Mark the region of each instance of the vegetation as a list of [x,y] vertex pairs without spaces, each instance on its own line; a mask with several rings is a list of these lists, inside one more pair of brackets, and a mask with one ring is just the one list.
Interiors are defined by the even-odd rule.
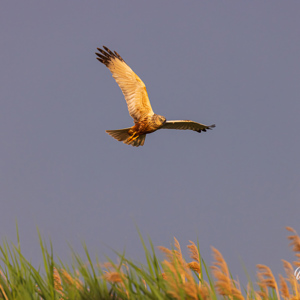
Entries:
[[55,263],[51,244],[49,252],[40,236],[40,244],[43,257],[43,271],[34,268],[22,254],[20,248],[20,242],[16,245],[4,241],[0,248],[0,299],[40,299],[90,299],[200,299],[273,299],[300,299],[300,283],[294,274],[294,270],[300,266],[300,238],[292,228],[286,228],[291,234],[288,238],[296,257],[296,261],[292,264],[283,260],[286,277],[279,275],[279,285],[270,269],[263,265],[258,265],[257,280],[256,285],[249,281],[248,286],[242,289],[238,281],[234,280],[230,273],[226,262],[218,249],[212,248],[214,260],[213,266],[209,268],[202,259],[199,250],[199,246],[192,242],[187,246],[189,251],[189,263],[183,258],[179,242],[174,237],[174,249],[169,249],[162,247],[157,247],[165,256],[165,260],[161,261],[157,258],[154,247],[151,242],[148,248],[141,236],[147,262],[145,265],[135,263],[125,258],[124,254],[119,254],[119,262],[115,263],[110,260],[102,264],[98,262],[93,264],[86,246],[84,246],[86,256],[84,260],[74,253],[74,263],[70,269],[60,261]]

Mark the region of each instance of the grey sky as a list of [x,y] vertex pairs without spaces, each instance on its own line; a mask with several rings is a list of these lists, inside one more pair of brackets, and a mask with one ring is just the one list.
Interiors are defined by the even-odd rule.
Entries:
[[[221,251],[234,275],[243,276],[240,256],[251,273],[257,263],[267,264],[275,273],[282,272],[281,259],[292,259],[284,227],[290,225],[300,232],[299,219],[300,169],[299,157],[300,67],[300,1],[199,1],[195,2],[127,1],[5,1],[1,2],[0,21],[1,50],[0,55],[1,108],[0,115],[0,193],[1,199],[0,222],[0,235],[15,241],[15,219],[19,225],[23,251],[34,263],[38,263],[39,246],[36,231],[37,225],[45,239],[51,238],[56,253],[64,259],[70,257],[67,242],[71,243],[75,251],[82,254],[81,241],[85,241],[92,254],[114,256],[108,246],[121,252],[125,246],[127,255],[141,261],[144,253],[135,228],[135,222],[144,235],[149,235],[155,245],[169,246],[175,235],[183,249],[188,242],[199,238],[201,251],[207,263],[211,262],[211,245]],[[169,119],[189,119],[209,125],[215,123],[217,127],[208,133],[161,130],[147,137],[144,147],[134,148],[118,142],[107,135],[104,130],[133,126],[123,96],[108,70],[97,61],[94,52],[103,45],[117,51],[146,84],[153,110]]]

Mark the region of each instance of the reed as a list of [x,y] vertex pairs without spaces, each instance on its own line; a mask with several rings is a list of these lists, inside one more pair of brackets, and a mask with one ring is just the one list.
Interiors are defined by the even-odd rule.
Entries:
[[[213,264],[209,269],[201,256],[199,246],[190,241],[187,247],[189,255],[187,261],[183,256],[179,241],[175,238],[171,248],[159,246],[158,250],[165,258],[161,261],[157,255],[155,249],[150,239],[148,247],[140,234],[141,242],[144,248],[147,264],[136,263],[126,258],[124,253],[118,254],[119,262],[115,263],[109,258],[107,262],[94,264],[85,245],[83,245],[86,254],[86,258],[81,258],[73,250],[74,263],[70,267],[54,260],[52,246],[47,248],[40,235],[40,243],[43,259],[43,265],[36,270],[22,254],[19,239],[17,245],[4,241],[0,247],[0,299],[10,300],[43,299],[48,300],[79,299],[162,299],[199,299],[206,300],[210,299],[251,300],[269,299],[300,300],[300,284],[294,273],[295,269],[300,266],[300,237],[294,229],[287,227],[289,234],[288,239],[296,259],[291,263],[283,260],[284,275],[279,274],[278,281],[269,267],[262,265],[257,265],[257,277],[254,284],[250,279],[246,288],[242,290],[238,280],[233,279],[225,259],[219,250],[212,248]],[[39,271],[43,268],[43,272]]]

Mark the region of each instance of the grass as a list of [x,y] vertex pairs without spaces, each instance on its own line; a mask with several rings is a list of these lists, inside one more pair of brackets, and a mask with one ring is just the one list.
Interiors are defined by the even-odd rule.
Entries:
[[254,299],[290,299],[295,300],[300,299],[300,283],[294,275],[294,270],[300,266],[300,237],[292,228],[286,227],[290,234],[288,238],[297,259],[292,264],[283,260],[285,276],[279,275],[279,282],[277,282],[270,268],[264,265],[257,265],[257,276],[255,284],[249,279],[247,287],[242,289],[238,281],[234,279],[230,272],[226,262],[221,253],[217,249],[212,248],[214,262],[212,267],[206,265],[200,254],[199,246],[192,242],[188,245],[189,255],[188,260],[184,259],[179,242],[174,238],[173,248],[158,247],[158,251],[164,254],[165,259],[161,261],[157,257],[155,248],[149,238],[149,248],[140,234],[146,257],[146,264],[138,264],[126,258],[124,254],[118,254],[119,262],[114,262],[110,259],[106,262],[93,264],[87,248],[84,244],[85,256],[84,260],[73,251],[74,262],[71,268],[60,261],[54,261],[52,245],[47,248],[39,234],[40,244],[43,260],[43,273],[40,269],[35,269],[26,258],[22,255],[18,235],[18,244],[9,243],[5,240],[0,247],[0,299],[16,299],[20,300],[33,299],[57,299],[61,300],[66,299],[78,300],[85,299],[156,299],[227,299],[231,300]]

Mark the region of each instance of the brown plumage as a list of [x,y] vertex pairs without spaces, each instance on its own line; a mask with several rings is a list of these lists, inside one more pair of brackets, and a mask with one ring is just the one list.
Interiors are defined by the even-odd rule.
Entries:
[[180,120],[166,121],[165,117],[155,114],[152,109],[148,96],[145,84],[142,81],[125,62],[119,54],[115,50],[114,52],[103,45],[103,49],[97,48],[100,53],[96,53],[97,59],[107,67],[111,72],[113,77],[116,81],[121,89],[126,100],[130,116],[133,118],[135,125],[131,127],[117,130],[106,130],[107,133],[119,141],[123,141],[123,143],[137,147],[144,145],[146,135],[160,129],[168,129],[191,130],[198,132],[205,131],[213,128],[215,125],[206,126],[206,125],[188,120]]

